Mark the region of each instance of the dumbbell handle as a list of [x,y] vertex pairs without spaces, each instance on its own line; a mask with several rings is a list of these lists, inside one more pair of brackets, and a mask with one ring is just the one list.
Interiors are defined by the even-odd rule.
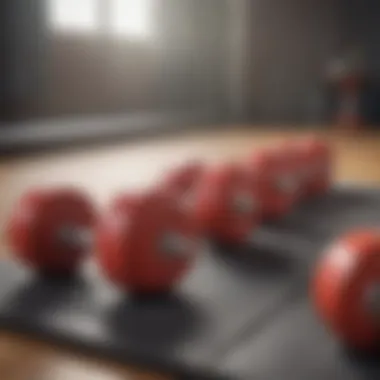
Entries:
[[93,241],[93,233],[91,229],[76,226],[76,227],[67,226],[67,227],[61,229],[59,233],[59,238],[63,243],[76,248],[90,247]]
[[380,278],[379,281],[374,283],[369,287],[364,295],[364,301],[366,304],[371,314],[375,317],[378,322],[380,321]]
[[[93,242],[94,238],[92,230],[86,228],[76,227],[66,227],[61,230],[59,237],[64,244],[68,244],[72,247],[78,248],[82,248],[84,247],[89,248]],[[188,254],[188,250],[190,243],[189,239],[185,237],[178,233],[171,232],[167,232],[162,238],[160,242],[159,242],[162,252],[175,257],[180,257],[184,256]]]
[[274,232],[270,232],[265,230],[256,231],[256,233],[249,237],[247,243],[254,246],[256,244],[270,244],[275,240],[276,246],[291,247],[296,247],[301,251],[308,252],[312,252],[315,250],[315,246],[312,241],[308,239],[297,237],[293,237],[286,233],[281,233],[278,231]]

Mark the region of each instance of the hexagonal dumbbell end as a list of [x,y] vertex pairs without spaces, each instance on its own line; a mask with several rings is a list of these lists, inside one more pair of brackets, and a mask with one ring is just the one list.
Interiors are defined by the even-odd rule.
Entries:
[[196,256],[197,246],[196,234],[188,217],[179,207],[175,199],[169,194],[161,189],[156,189],[136,195],[127,194],[116,198],[100,221],[95,235],[97,257],[100,269],[109,280],[119,287],[135,294],[153,294],[167,292],[173,288],[189,270]]
[[261,214],[259,200],[253,196],[252,185],[248,174],[243,168],[238,165],[232,163],[219,165],[208,169],[202,177],[202,180],[197,189],[197,194],[194,206],[195,219],[206,235],[220,242],[241,244],[247,242],[250,234],[259,223]]
[[75,271],[86,256],[89,246],[78,237],[84,232],[89,231],[93,226],[96,219],[94,209],[87,196],[80,191],[72,188],[65,189],[46,189],[31,191],[25,194],[14,208],[8,224],[7,237],[13,253],[18,260],[39,272],[50,275],[70,274]]
[[378,343],[380,338],[380,235],[379,231],[362,230],[347,234],[334,243],[325,253],[317,267],[312,287],[312,297],[316,309],[321,319],[336,336],[341,341],[350,348],[368,349]]
[[189,191],[193,190],[197,183],[205,168],[205,165],[201,161],[197,161],[189,161],[177,166],[169,171],[164,177],[163,181],[159,184],[165,189],[179,195],[179,196],[184,195]]
[[248,169],[250,173],[251,179],[255,181],[258,191],[258,195],[261,203],[262,217],[265,220],[275,220],[281,218],[289,212],[298,199],[298,182],[291,164],[290,158],[282,147],[269,147],[257,150],[252,153],[244,164]]
[[295,148],[298,152],[300,158],[300,162],[304,162],[303,175],[303,179],[304,187],[303,196],[307,198],[323,194],[327,192],[330,188],[332,183],[333,167],[333,152],[331,147],[328,142],[321,138],[314,136],[305,137],[300,139],[294,143]]

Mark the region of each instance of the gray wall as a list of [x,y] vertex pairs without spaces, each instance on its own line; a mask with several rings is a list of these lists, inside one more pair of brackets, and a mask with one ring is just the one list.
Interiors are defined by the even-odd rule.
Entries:
[[323,73],[326,63],[336,52],[342,40],[342,23],[338,0],[250,0],[251,18],[250,62],[251,72],[249,81],[252,119],[260,122],[277,123],[317,123],[323,121],[326,116],[326,103]]
[[252,106],[250,95],[250,71],[252,70],[250,57],[251,51],[252,29],[251,0],[227,0],[227,13],[228,13],[226,29],[225,52],[226,69],[225,80],[226,91],[228,98],[229,109],[231,116],[237,119],[246,119],[250,112]]
[[345,29],[347,37],[347,43],[351,43],[360,46],[365,57],[368,71],[371,76],[376,77],[380,76],[380,25],[379,21],[380,11],[380,3],[375,0],[346,0],[345,6],[341,8],[344,13],[345,25]]
[[3,118],[17,119],[82,114],[124,112],[132,110],[147,110],[169,108],[184,109],[204,107],[227,108],[224,81],[226,17],[226,0],[155,0],[156,10],[157,41],[145,45],[127,41],[117,41],[105,36],[65,36],[49,35],[46,30],[44,16],[44,0],[2,0],[3,14],[9,22],[7,26],[7,52],[3,78],[7,79],[6,90],[3,96],[7,104],[3,109]]
[[0,66],[2,82],[1,98],[2,100],[2,118],[8,120],[22,119],[25,116],[37,112],[39,101],[40,90],[39,86],[42,85],[43,61],[44,50],[43,46],[45,37],[42,21],[42,0],[2,0],[0,12],[0,17],[2,20],[0,28],[1,32],[1,61]]
[[376,0],[341,0],[341,10],[344,28],[346,46],[354,45],[360,48],[363,54],[367,71],[367,79],[362,89],[361,108],[362,116],[368,124],[380,124],[380,24],[379,20],[380,10],[380,2]]
[[160,68],[161,80],[161,104],[165,107],[169,106],[188,107],[199,107],[199,105],[224,108],[226,100],[223,83],[224,79],[226,27],[227,12],[226,7],[226,0],[193,0],[189,1],[167,0],[160,0],[160,5],[157,10],[158,11]]
[[[231,111],[236,118],[248,118],[251,122],[274,123],[319,123],[325,120],[328,108],[323,71],[328,60],[346,46],[357,42],[363,45],[368,61],[368,65],[374,78],[380,78],[380,25],[378,18],[380,3],[374,0],[157,0],[158,43],[151,50],[126,44],[64,39],[50,40],[43,27],[43,0],[2,0],[0,10],[0,48],[1,52],[0,69],[2,114],[11,117],[51,116],[70,113],[119,112],[132,109],[165,108],[217,107]],[[365,103],[368,110],[376,110],[380,98],[377,84],[367,91]]]

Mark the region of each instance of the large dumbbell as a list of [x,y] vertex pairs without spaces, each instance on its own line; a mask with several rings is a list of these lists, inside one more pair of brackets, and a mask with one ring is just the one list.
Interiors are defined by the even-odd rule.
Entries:
[[194,261],[197,250],[198,237],[197,232],[187,214],[171,194],[159,189],[152,189],[146,192],[135,195],[128,194],[117,197],[101,219],[97,229],[96,238],[97,256],[102,272],[114,283],[120,287],[140,293],[165,292],[171,289],[189,269]]
[[248,172],[238,164],[229,163],[206,166],[200,163],[189,162],[173,169],[164,179],[160,186],[170,193],[175,195],[180,203],[184,204],[188,216],[198,228],[198,233],[224,243],[234,243],[239,244],[246,241],[252,231],[259,222],[260,214],[259,201]]
[[367,350],[372,348],[380,343],[380,231],[362,230],[364,231],[354,231],[346,234],[336,241],[326,252],[318,264],[312,284],[312,297],[318,314],[323,321],[342,343],[350,348]]
[[[290,145],[279,144],[256,151],[248,158],[237,164],[228,163],[212,167],[207,167],[199,162],[189,162],[173,169],[164,179],[162,186],[169,190],[173,188],[176,195],[192,200],[194,215],[198,225],[203,227],[203,233],[222,241],[226,241],[230,243],[239,243],[246,239],[247,231],[252,231],[264,219],[277,219],[289,212],[300,196],[299,180],[294,162],[295,151],[290,149]],[[236,220],[244,221],[246,233],[242,234],[236,231],[242,226]]]
[[93,206],[86,196],[75,189],[68,188],[66,189],[40,189],[27,192],[20,200],[13,211],[8,224],[8,240],[12,249],[14,256],[23,263],[40,272],[52,275],[70,274],[75,271],[87,255],[87,245],[88,233],[93,227],[96,221],[96,214]]
[[[243,237],[234,236],[234,230],[238,225],[231,223],[231,216],[236,214],[243,218],[242,210],[251,204],[253,209],[248,222],[249,212],[245,212],[244,219],[247,227],[250,226],[251,230],[262,220],[275,220],[287,214],[292,208],[304,195],[316,190],[322,181],[322,177],[328,170],[330,164],[327,145],[321,140],[313,138],[289,140],[257,150],[238,165],[226,164],[210,168],[200,162],[194,161],[186,163],[171,170],[165,178],[161,185],[181,197],[192,200],[198,225],[203,227],[204,233],[215,237],[220,240],[229,240],[233,242],[240,242]],[[325,170],[316,171],[316,162],[325,163]],[[223,198],[222,203],[216,206],[217,200]],[[237,207],[226,207],[232,203],[236,203]],[[241,199],[233,202],[232,198]],[[246,207],[237,206],[245,203]],[[245,195],[233,195],[239,193]],[[230,216],[226,217],[226,211]]]
[[156,191],[147,191],[136,196],[124,196],[116,200],[101,218],[95,218],[93,208],[85,195],[74,189],[52,189],[29,192],[22,197],[11,217],[8,230],[8,237],[15,257],[36,271],[51,276],[73,274],[90,252],[95,249],[96,257],[100,267],[110,280],[119,286],[136,293],[156,293],[170,290],[186,271],[194,259],[195,240],[192,227],[185,215],[167,195]]

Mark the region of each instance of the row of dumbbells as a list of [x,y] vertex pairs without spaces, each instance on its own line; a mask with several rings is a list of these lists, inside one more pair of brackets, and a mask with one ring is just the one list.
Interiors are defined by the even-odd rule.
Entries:
[[[205,237],[231,244],[243,244],[260,223],[276,220],[286,215],[296,204],[327,192],[331,184],[332,152],[327,143],[317,137],[303,137],[257,149],[239,162],[208,165],[201,162],[184,163],[165,174],[155,186],[137,194],[125,193],[113,200],[102,215],[98,215],[87,196],[76,188],[41,189],[28,192],[20,200],[11,215],[7,231],[13,254],[20,262],[39,273],[54,276],[70,275],[76,272],[88,255],[93,252],[101,272],[115,285],[132,293],[155,293],[170,291],[192,265],[198,251],[199,238]],[[380,341],[380,232],[364,230],[349,233],[338,239],[327,251],[318,264],[312,284],[312,300],[320,317],[339,340],[351,347],[364,349],[376,347]]]
[[76,188],[42,189],[26,192],[14,209],[9,222],[8,235],[13,254],[20,261],[36,271],[50,276],[71,274],[76,271],[90,252],[94,252],[94,256],[101,270],[109,280],[120,287],[136,293],[154,293],[170,290],[191,266],[198,250],[198,242],[205,237],[227,243],[242,244],[260,223],[280,218],[288,213],[296,203],[327,191],[330,185],[331,151],[323,140],[313,137],[286,141],[256,150],[243,160],[207,166],[204,162],[186,162],[168,172],[152,187],[137,194],[125,193],[116,197],[101,215],[97,214],[88,197]]
[[[23,196],[11,215],[8,231],[9,240],[15,257],[39,273],[55,276],[69,275],[77,271],[87,254],[93,252],[101,272],[114,284],[133,293],[155,293],[171,290],[191,266],[199,249],[198,240],[205,237],[231,244],[244,244],[259,224],[279,219],[291,211],[296,204],[327,192],[331,183],[332,151],[326,142],[315,137],[302,137],[258,149],[238,162],[210,166],[200,162],[184,163],[167,173],[151,188],[137,194],[125,193],[114,199],[101,216],[97,215],[87,196],[77,189],[49,189],[30,191]],[[337,240],[320,260],[312,286],[312,299],[321,318],[340,340],[352,347],[367,348],[379,343],[380,299],[380,231],[358,231],[346,235]]]

